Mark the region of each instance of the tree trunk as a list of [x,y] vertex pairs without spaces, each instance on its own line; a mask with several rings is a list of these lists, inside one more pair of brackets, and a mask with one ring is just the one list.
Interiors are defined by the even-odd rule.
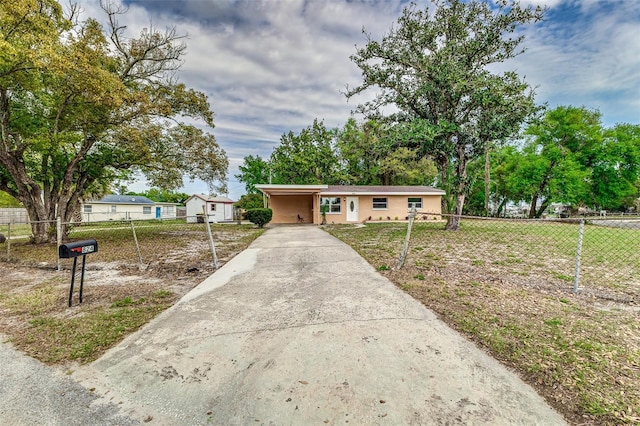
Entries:
[[496,212],[495,217],[500,217],[503,210],[507,202],[507,198],[503,198],[503,199],[498,207]]
[[48,220],[45,207],[41,199],[33,199],[33,197],[23,196],[17,197],[22,203],[27,211],[33,235],[32,237],[34,243],[39,244],[49,242],[50,236],[49,234],[52,223]]
[[441,209],[444,213],[451,214],[452,212],[452,196],[453,188],[449,184],[449,158],[443,158],[438,162],[439,166],[442,188],[446,193],[441,199]]
[[458,230],[460,225],[460,217],[462,214],[467,188],[467,169],[468,159],[465,150],[464,142],[457,145],[457,166],[456,164],[457,172],[455,190],[455,210],[448,220],[444,230]]
[[459,193],[456,197],[456,206],[455,213],[448,217],[447,223],[445,229],[446,230],[458,230],[460,225],[460,220],[462,213],[463,208],[465,199],[465,193]]
[[540,208],[536,213],[535,217],[537,218],[541,218],[543,213],[545,212],[548,207],[550,203],[550,200],[546,199],[541,205]]
[[528,217],[531,219],[535,218],[536,212],[536,206],[538,199],[538,194],[534,194],[530,205],[529,213]]

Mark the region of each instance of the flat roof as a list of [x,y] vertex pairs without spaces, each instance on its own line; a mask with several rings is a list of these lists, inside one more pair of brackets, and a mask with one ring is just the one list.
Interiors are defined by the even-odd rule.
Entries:
[[323,189],[327,189],[329,185],[298,185],[276,184],[260,184],[254,186],[263,193],[269,195],[308,195],[321,193]]
[[269,195],[304,195],[308,194],[335,195],[445,195],[445,191],[429,186],[391,186],[377,185],[373,186],[357,185],[296,185],[274,184],[262,184],[255,187],[263,193]]
[[380,185],[370,186],[348,185],[332,185],[322,192],[322,194],[333,194],[374,195],[444,195],[445,191],[428,186],[388,186]]

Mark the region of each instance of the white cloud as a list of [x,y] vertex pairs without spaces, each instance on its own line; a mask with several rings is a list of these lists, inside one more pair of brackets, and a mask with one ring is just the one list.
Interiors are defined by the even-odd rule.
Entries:
[[[133,37],[152,22],[160,30],[175,25],[179,33],[188,33],[188,52],[179,78],[189,86],[208,94],[215,116],[216,128],[212,131],[230,159],[230,177],[235,174],[243,156],[251,154],[267,158],[283,132],[297,132],[313,123],[314,118],[324,119],[327,127],[342,126],[359,99],[347,100],[340,92],[348,84],[352,86],[360,83],[360,72],[348,57],[364,44],[363,26],[376,39],[380,39],[395,22],[406,2],[401,0],[379,1],[228,0],[126,0],[130,11],[120,20],[128,25]],[[640,33],[640,15],[635,0],[600,1],[554,0],[523,0],[521,5],[548,6],[547,21],[525,28],[527,53],[496,69],[514,69],[532,85],[539,86],[537,99],[540,103],[583,105],[600,108],[607,125],[619,121],[640,122]],[[88,16],[100,16],[100,11],[95,0],[82,0]],[[237,199],[244,188],[236,184],[240,192],[230,194]],[[368,92],[361,100],[374,95]],[[421,0],[420,5],[431,4]]]

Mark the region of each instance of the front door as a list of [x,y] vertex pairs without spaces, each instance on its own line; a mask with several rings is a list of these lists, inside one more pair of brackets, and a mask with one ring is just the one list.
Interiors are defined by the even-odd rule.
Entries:
[[359,210],[358,205],[359,197],[347,197],[346,200],[347,207],[347,211],[346,220],[349,222],[358,222],[358,212]]
[[156,207],[156,212],[155,210],[156,216],[156,218],[159,219],[161,218],[161,207]]

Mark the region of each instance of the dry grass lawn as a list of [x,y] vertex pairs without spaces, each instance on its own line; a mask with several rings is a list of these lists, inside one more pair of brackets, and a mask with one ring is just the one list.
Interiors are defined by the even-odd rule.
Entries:
[[[536,226],[520,223],[464,221],[460,231],[444,231],[442,223],[416,222],[413,228],[409,254],[405,266],[398,271],[396,267],[407,229],[407,223],[371,223],[364,227],[340,226],[327,227],[330,233],[348,243],[394,283],[437,313],[441,319],[490,352],[494,357],[515,370],[573,424],[640,424],[640,288],[636,282],[625,281],[604,257],[597,276],[608,275],[608,279],[585,281],[583,290],[577,294],[572,293],[576,226],[563,224]],[[602,238],[600,253],[613,252],[620,238]],[[640,267],[635,257],[635,245],[625,247],[624,262],[636,263],[630,269]],[[585,244],[585,267],[588,273],[592,260]],[[596,232],[609,232],[595,229],[584,233],[594,241]],[[636,231],[632,238],[640,238],[640,231]],[[622,276],[630,272],[622,267]]]

